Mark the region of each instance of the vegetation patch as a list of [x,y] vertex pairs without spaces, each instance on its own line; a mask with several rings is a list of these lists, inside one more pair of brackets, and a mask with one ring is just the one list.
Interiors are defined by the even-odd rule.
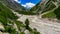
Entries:
[[34,13],[31,11],[22,11],[16,10],[16,12],[20,13],[18,14],[30,15],[36,15],[36,13]]
[[42,15],[42,18],[52,18],[56,16],[54,12],[52,11],[46,14]]

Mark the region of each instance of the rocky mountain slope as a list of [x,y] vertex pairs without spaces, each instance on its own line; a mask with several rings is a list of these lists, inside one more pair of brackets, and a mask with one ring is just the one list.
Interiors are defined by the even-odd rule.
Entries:
[[39,3],[31,9],[30,10],[30,11],[37,12],[42,12],[40,11],[44,12],[49,11],[59,6],[60,2],[59,0],[41,0],[43,1]]
[[13,0],[0,0],[0,2],[7,6],[9,8],[15,10],[20,10],[21,11],[26,9],[20,5],[20,4]]

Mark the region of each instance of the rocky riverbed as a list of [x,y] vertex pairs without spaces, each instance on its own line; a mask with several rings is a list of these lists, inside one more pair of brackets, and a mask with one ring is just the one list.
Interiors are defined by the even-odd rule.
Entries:
[[21,15],[16,13],[16,15],[20,17],[21,18],[16,19],[19,21],[26,22],[24,21],[28,18],[30,22],[30,26],[31,28],[35,28],[42,34],[60,34],[60,23],[47,20],[39,18],[42,16],[38,16],[34,15],[33,16],[29,15]]

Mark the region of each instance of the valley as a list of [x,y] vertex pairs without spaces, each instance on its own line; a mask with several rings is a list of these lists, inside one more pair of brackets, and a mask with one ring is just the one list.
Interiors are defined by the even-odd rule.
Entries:
[[0,34],[60,34],[60,1],[58,0],[47,0],[49,1],[45,0],[42,0],[42,2],[37,3],[36,6],[32,7],[31,9],[27,10],[22,6],[20,6],[22,5],[13,0],[0,0]]

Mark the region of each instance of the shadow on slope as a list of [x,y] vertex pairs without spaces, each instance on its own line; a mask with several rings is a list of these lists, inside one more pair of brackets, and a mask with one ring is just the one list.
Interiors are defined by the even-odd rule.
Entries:
[[60,6],[55,10],[54,9],[54,13],[56,14],[57,19],[59,19],[60,21]]

